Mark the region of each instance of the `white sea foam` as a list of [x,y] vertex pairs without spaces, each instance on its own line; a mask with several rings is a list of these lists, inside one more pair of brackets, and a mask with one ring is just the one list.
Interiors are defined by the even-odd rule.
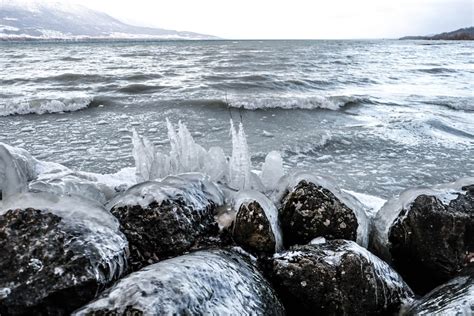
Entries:
[[91,102],[93,98],[89,96],[82,96],[78,97],[74,97],[69,99],[55,99],[33,100],[26,100],[16,103],[0,103],[0,116],[35,114],[57,113],[77,111],[87,108]]
[[235,108],[241,108],[249,110],[268,109],[326,109],[335,111],[339,110],[348,104],[362,101],[364,100],[354,96],[324,96],[317,95],[313,96],[306,96],[308,97],[295,96],[254,98],[256,97],[248,98],[242,97],[240,96],[232,98],[228,101],[228,106]]

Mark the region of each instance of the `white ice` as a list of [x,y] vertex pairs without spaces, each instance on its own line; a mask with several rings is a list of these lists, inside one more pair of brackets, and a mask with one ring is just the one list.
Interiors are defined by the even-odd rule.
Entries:
[[146,315],[174,315],[185,314],[208,315],[238,315],[263,314],[268,313],[266,304],[272,295],[269,286],[263,277],[248,263],[242,259],[240,255],[220,250],[200,251],[170,259],[151,265],[120,280],[109,290],[105,292],[96,300],[75,312],[73,315],[84,315],[101,309],[116,310],[117,314],[122,314],[127,306],[138,309]]
[[190,206],[196,211],[200,211],[205,210],[208,205],[212,202],[218,206],[224,204],[224,195],[217,185],[210,181],[208,177],[199,173],[188,173],[173,176],[169,176],[160,181],[151,181],[143,182],[134,186],[110,201],[107,205],[108,208],[118,207],[130,205],[139,205],[144,209],[154,202],[160,204],[164,201],[172,201],[180,198],[186,205]]
[[[265,190],[262,180],[252,169],[252,165],[245,133],[242,122],[237,129],[231,120],[231,127],[232,153],[228,159],[221,147],[213,147],[207,150],[195,142],[191,134],[184,123],[178,122],[177,128],[167,119],[168,137],[171,149],[169,153],[160,153],[146,137],[138,135],[137,131],[133,131],[133,156],[135,160],[137,182],[162,179],[167,176],[190,172],[198,172],[208,175],[211,181],[222,183],[232,191],[245,190],[251,189],[261,191]],[[267,170],[261,174],[266,183],[266,189],[272,189],[276,185],[277,181],[283,174],[281,158],[277,152],[270,152],[263,167]]]
[[136,183],[133,174],[135,168],[126,168],[114,174],[99,174],[84,172],[74,171],[59,164],[37,160],[25,150],[13,147],[0,143],[0,189],[2,193],[2,199],[7,200],[11,196],[23,192],[49,192],[57,194],[74,195],[79,195],[99,202],[103,204],[118,193]]
[[232,208],[237,214],[242,205],[247,205],[255,201],[261,206],[270,224],[270,226],[275,238],[275,251],[278,252],[283,248],[281,228],[280,227],[278,217],[278,211],[276,207],[273,202],[269,200],[266,196],[259,192],[255,191],[240,191],[233,197]]
[[260,176],[262,180],[262,183],[267,191],[273,190],[277,187],[280,180],[285,174],[283,167],[283,160],[280,153],[277,151],[272,151],[267,154],[264,163],[262,167],[262,172]]
[[406,210],[407,212],[404,216],[406,217],[411,208],[412,204],[417,197],[421,195],[428,195],[437,197],[444,205],[449,205],[450,201],[456,198],[461,194],[465,194],[465,191],[462,191],[462,187],[474,184],[474,177],[465,177],[451,183],[441,184],[430,187],[425,187],[411,188],[401,192],[399,196],[393,197],[386,202],[377,214],[374,221],[374,237],[375,243],[385,249],[385,254],[389,259],[390,257],[387,247],[389,246],[388,236],[390,228],[399,215],[402,210]]
[[[103,273],[101,266],[106,265],[110,267],[108,276],[106,274],[106,281],[111,281],[116,275],[121,275],[126,268],[125,254],[128,250],[128,242],[119,230],[119,221],[101,205],[94,201],[77,196],[70,196],[58,195],[47,192],[35,193],[26,192],[14,195],[0,205],[0,215],[5,214],[9,210],[32,208],[38,210],[51,213],[61,217],[60,225],[64,225],[68,231],[80,232],[79,236],[71,241],[76,245],[81,247],[77,249],[88,249],[95,248],[96,253],[100,253],[100,258],[95,261],[98,256],[91,256],[91,264],[93,268],[93,272],[97,280],[100,280]],[[71,249],[76,248],[71,245]]]

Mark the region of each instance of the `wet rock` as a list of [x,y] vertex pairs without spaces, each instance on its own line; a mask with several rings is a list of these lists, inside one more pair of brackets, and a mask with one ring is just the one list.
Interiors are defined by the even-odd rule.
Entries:
[[413,189],[405,191],[397,198],[390,200],[381,210],[375,220],[375,228],[372,246],[375,252],[391,263],[417,293],[423,294],[452,278],[471,261],[474,255],[474,185],[468,186],[458,186],[464,182],[436,187],[429,189]]
[[119,281],[112,287],[106,291],[97,299],[74,313],[74,315],[183,315],[284,315],[284,309],[269,284],[251,263],[238,254],[230,251],[220,250],[201,251],[162,261],[133,273]]
[[342,240],[332,240],[324,242],[320,240],[315,244],[292,247],[290,250],[275,254],[271,260],[265,264],[269,276],[284,304],[289,314],[342,315],[355,315],[388,314],[397,312],[403,304],[410,302],[413,295],[410,289],[396,272],[387,264],[354,242]]
[[474,311],[474,265],[465,270],[458,276],[444,284],[437,287],[418,301],[416,301],[410,309],[407,314],[412,315],[472,315]]
[[4,201],[0,214],[0,315],[65,315],[89,301],[126,271],[126,265],[128,248],[126,239],[120,231],[118,221],[108,212],[97,204],[75,197],[60,197],[45,193],[37,194],[25,193]]
[[202,179],[189,176],[170,177],[160,182],[155,181],[145,182],[131,188],[109,204],[112,214],[117,217],[121,225],[121,230],[126,236],[129,242],[130,252],[130,264],[133,270],[137,270],[144,266],[154,263],[160,260],[179,255],[194,248],[199,248],[201,244],[208,246],[217,235],[218,228],[214,218],[214,212],[217,205],[223,201],[222,193],[212,183],[205,183]]
[[267,199],[264,195],[253,191],[244,191],[237,194],[233,208],[238,209],[234,223],[233,230],[233,238],[237,244],[247,251],[257,255],[271,255],[280,249],[282,245],[280,228],[278,222],[278,216],[276,208],[271,201]]
[[336,239],[357,240],[358,221],[355,212],[334,195],[331,191],[319,185],[302,180],[283,199],[280,211],[280,221],[283,233],[285,246],[289,246],[297,244],[306,244],[316,237],[324,237],[330,239]]

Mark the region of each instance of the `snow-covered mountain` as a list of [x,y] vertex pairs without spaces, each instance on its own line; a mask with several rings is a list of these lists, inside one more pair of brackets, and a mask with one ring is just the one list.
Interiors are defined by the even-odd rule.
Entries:
[[0,40],[39,39],[85,39],[89,38],[108,39],[128,39],[133,38],[142,39],[214,39],[217,37],[190,32],[184,32],[155,28],[133,26],[122,22],[102,12],[95,11],[80,5],[52,1],[10,0],[8,1],[0,1]]

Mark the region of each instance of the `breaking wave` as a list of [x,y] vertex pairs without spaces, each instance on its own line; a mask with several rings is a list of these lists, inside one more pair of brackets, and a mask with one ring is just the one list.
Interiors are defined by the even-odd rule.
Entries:
[[26,100],[16,103],[10,103],[0,104],[0,116],[35,114],[39,114],[71,112],[81,110],[87,108],[93,102],[93,98],[88,96],[77,97],[66,99],[48,99]]
[[354,96],[310,96],[308,97],[292,97],[244,98],[237,97],[229,99],[227,102],[223,102],[223,104],[229,107],[249,110],[272,109],[303,109],[307,110],[320,109],[326,109],[336,111],[352,105],[356,105],[364,103],[369,104],[373,103],[370,99]]

